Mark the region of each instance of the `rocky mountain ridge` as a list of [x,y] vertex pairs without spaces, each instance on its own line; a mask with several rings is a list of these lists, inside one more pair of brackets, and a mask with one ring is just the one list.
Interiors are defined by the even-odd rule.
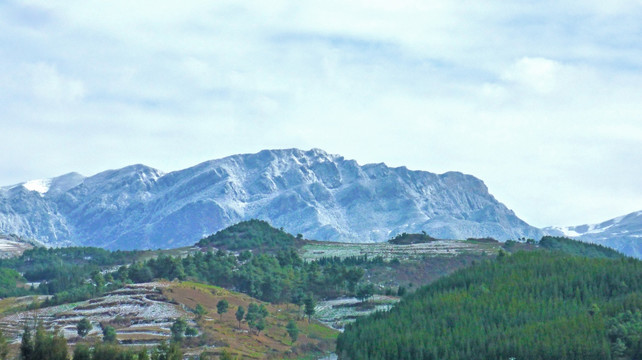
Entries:
[[236,155],[205,162],[186,169],[167,173],[142,165],[134,165],[86,177],[73,173],[47,180],[32,181],[0,189],[0,232],[13,233],[39,240],[51,246],[79,244],[116,249],[161,248],[191,245],[203,237],[240,221],[255,218],[262,219],[293,234],[300,233],[310,239],[356,242],[373,242],[384,241],[400,233],[425,231],[432,236],[442,238],[494,237],[501,240],[524,237],[539,238],[542,231],[528,225],[492,196],[482,181],[473,176],[451,171],[440,175],[424,171],[413,171],[404,167],[392,168],[382,163],[361,165],[354,161],[316,149],[308,150],[287,149],[283,150],[265,150],[255,154]]

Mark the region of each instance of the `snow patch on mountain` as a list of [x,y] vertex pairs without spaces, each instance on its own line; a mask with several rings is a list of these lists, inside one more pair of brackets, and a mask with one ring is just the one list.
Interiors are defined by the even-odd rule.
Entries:
[[28,190],[37,192],[43,195],[47,192],[49,191],[52,181],[52,179],[39,179],[37,180],[33,180],[23,183],[22,186]]

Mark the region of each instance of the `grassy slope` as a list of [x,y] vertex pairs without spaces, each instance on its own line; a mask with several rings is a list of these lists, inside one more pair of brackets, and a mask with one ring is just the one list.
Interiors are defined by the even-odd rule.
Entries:
[[[245,295],[217,287],[194,282],[160,282],[163,296],[191,321],[195,317],[190,311],[199,303],[207,309],[207,313],[198,323],[199,333],[206,335],[184,340],[184,349],[186,354],[197,355],[204,351],[210,358],[215,359],[225,350],[241,359],[275,359],[298,358],[334,350],[335,342],[338,332],[314,321],[310,323],[301,319],[297,307],[293,305],[275,305],[262,302]],[[240,329],[234,315],[239,304],[246,309],[251,302],[259,304],[265,304],[270,314],[266,319],[267,327],[260,335],[248,334],[248,325],[243,321]],[[119,339],[157,340],[168,339],[169,334],[166,329],[165,335],[139,334],[146,327],[134,326],[125,318],[123,323],[111,323],[117,330]],[[57,318],[52,325],[61,322],[54,327],[69,325],[67,313],[74,313],[76,308],[81,309],[92,304],[93,300],[57,306],[38,310],[42,315],[52,315]],[[20,315],[29,301],[30,297],[10,298],[0,300],[0,307],[3,311],[3,316]],[[292,343],[285,329],[286,325],[291,318],[297,322],[300,333],[296,343]],[[100,342],[101,336],[95,319],[88,317],[95,324],[94,332],[82,342]],[[230,304],[228,312],[222,315],[222,321],[217,313],[216,305],[223,298]],[[80,340],[74,336],[69,339],[71,347]],[[17,354],[19,343],[14,343],[12,347],[12,354]],[[151,323],[148,329],[157,332],[162,331]],[[122,296],[115,296],[113,302],[122,301]],[[24,313],[28,318],[32,317],[31,313]],[[55,312],[60,312],[62,316],[56,316]],[[8,322],[0,318],[0,323]],[[106,299],[106,304],[113,300]],[[127,334],[130,330],[135,333]],[[146,311],[144,307],[140,311]]]
[[[220,355],[224,349],[234,355],[239,355],[241,359],[288,358],[295,358],[311,352],[322,352],[334,349],[334,345],[338,332],[316,322],[309,323],[299,318],[298,308],[293,305],[277,305],[261,302],[246,295],[233,292],[217,287],[191,282],[184,282],[172,286],[164,290],[164,295],[173,300],[190,308],[195,308],[199,303],[209,311],[198,323],[201,331],[205,332],[208,345],[215,345],[217,348],[208,348],[205,354],[213,356]],[[259,335],[248,333],[248,323],[242,322],[240,329],[234,314],[240,305],[246,309],[251,302],[265,305],[270,313],[266,320],[268,325],[266,329]],[[296,320],[300,331],[299,337],[296,343],[292,344],[285,328],[290,319]],[[225,298],[229,304],[229,310],[220,318],[216,311],[216,303]]]

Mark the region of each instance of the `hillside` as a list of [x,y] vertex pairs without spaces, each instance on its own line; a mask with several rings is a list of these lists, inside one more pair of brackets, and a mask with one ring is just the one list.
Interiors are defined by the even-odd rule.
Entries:
[[642,349],[639,345],[638,318],[642,319],[642,262],[631,259],[593,259],[577,256],[569,256],[560,252],[534,251],[499,256],[496,260],[482,263],[447,276],[403,299],[401,303],[390,311],[359,319],[339,336],[337,350],[340,359],[446,359],[552,359],[581,360],[635,359],[642,355]]
[[8,258],[20,256],[24,251],[31,249],[38,246],[42,246],[43,245],[35,241],[22,239],[18,236],[14,235],[8,235],[0,234],[0,258]]
[[618,259],[624,257],[623,254],[612,249],[598,244],[584,243],[574,240],[568,238],[560,237],[544,236],[538,243],[540,247],[550,250],[564,252],[568,254],[593,258],[601,258]]
[[562,227],[549,227],[542,230],[547,234],[554,236],[564,236],[583,241],[603,245],[615,249],[629,256],[638,258],[642,258],[642,211],[632,213],[608,220],[598,224],[594,224]]
[[236,155],[206,162],[184,170],[167,173],[142,165],[134,165],[85,177],[74,173],[55,178],[28,182],[0,188],[0,230],[39,240],[49,245],[79,244],[114,249],[168,248],[190,245],[204,237],[240,221],[252,219],[262,219],[292,234],[301,234],[310,239],[355,242],[382,242],[401,233],[419,233],[424,230],[436,238],[451,239],[491,237],[502,240],[524,237],[540,238],[541,232],[525,223],[491,195],[482,180],[453,171],[438,175],[424,171],[412,171],[404,167],[392,168],[382,164],[362,164],[316,149],[305,151],[289,149],[284,150],[265,150],[255,154]]
[[[207,358],[214,359],[225,351],[241,359],[289,358],[309,354],[320,354],[333,348],[337,332],[315,322],[311,323],[301,320],[297,307],[264,303],[248,296],[216,287],[190,282],[155,282],[127,286],[94,299],[77,303],[9,314],[0,318],[0,329],[12,339],[18,339],[25,323],[31,322],[36,316],[44,322],[46,329],[58,328],[72,346],[81,343],[90,343],[102,340],[101,325],[114,327],[120,344],[131,346],[157,346],[162,340],[170,341],[172,324],[179,318],[187,319],[187,325],[198,329],[197,337],[187,337],[183,342],[183,351],[186,355],[197,356],[204,352]],[[236,309],[241,305],[246,310],[251,303],[264,304],[268,312],[265,330],[258,334],[249,332],[247,323],[244,319],[240,325],[235,316]],[[85,339],[79,337],[76,331],[77,324],[83,317],[91,321],[93,328]],[[294,319],[300,332],[298,339],[293,344],[286,331],[286,323]],[[217,303],[226,299],[230,309],[220,317],[217,313]],[[199,304],[205,309],[205,314],[200,318],[193,312]]]

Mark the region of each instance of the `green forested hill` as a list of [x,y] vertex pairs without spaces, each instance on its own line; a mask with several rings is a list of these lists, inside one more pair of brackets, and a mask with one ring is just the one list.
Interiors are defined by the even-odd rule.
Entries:
[[613,260],[570,256],[561,252],[535,251],[518,253],[509,256],[502,253],[496,260],[489,261],[461,270],[450,276],[443,278],[407,297],[391,311],[360,319],[348,327],[338,340],[337,351],[341,359],[406,359],[410,360],[431,359],[558,359],[577,360],[642,359],[642,345],[640,341],[642,329],[642,261],[626,258]]
[[223,249],[236,251],[245,250],[255,250],[261,252],[277,252],[281,250],[288,250],[296,247],[298,242],[303,239],[300,235],[296,238],[290,234],[280,229],[273,228],[270,224],[261,220],[254,219],[241,222],[224,229],[199,241],[197,245],[201,247],[214,247]]
[[610,248],[597,244],[581,242],[567,238],[561,237],[544,236],[539,242],[539,246],[546,249],[565,252],[569,254],[593,258],[608,258],[615,259],[624,257],[624,255]]

